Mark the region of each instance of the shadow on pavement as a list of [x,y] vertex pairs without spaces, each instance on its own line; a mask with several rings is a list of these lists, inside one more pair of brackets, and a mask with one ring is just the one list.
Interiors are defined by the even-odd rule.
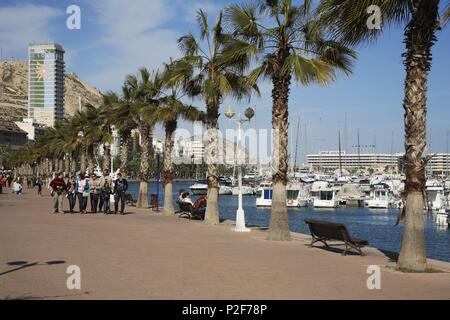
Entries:
[[17,271],[34,266],[39,265],[41,266],[46,265],[54,265],[67,263],[65,261],[61,260],[51,260],[53,261],[48,261],[44,263],[36,262],[28,263],[30,262],[24,261],[15,261],[7,262],[6,264],[10,266],[19,266],[19,267],[2,272],[0,272],[0,276]]

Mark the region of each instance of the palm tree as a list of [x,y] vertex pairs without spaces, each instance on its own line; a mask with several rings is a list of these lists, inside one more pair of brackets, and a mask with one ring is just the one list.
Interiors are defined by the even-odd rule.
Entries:
[[192,97],[200,94],[206,105],[206,120],[208,132],[208,140],[206,148],[206,160],[208,168],[208,182],[207,205],[204,221],[208,224],[219,224],[218,203],[218,176],[217,172],[218,152],[218,128],[219,109],[225,96],[232,96],[239,99],[245,95],[250,96],[252,87],[248,85],[246,79],[242,74],[249,62],[243,59],[237,61],[223,58],[223,53],[229,39],[228,35],[223,32],[222,23],[223,15],[221,11],[213,28],[210,28],[207,15],[204,11],[198,10],[197,17],[201,37],[197,40],[193,34],[185,35],[178,40],[180,49],[184,55],[182,59],[174,62],[168,82],[170,84],[179,81],[185,82],[187,74],[191,79],[185,83],[185,88]]
[[272,208],[268,236],[268,240],[290,240],[290,235],[286,202],[286,191],[288,164],[288,105],[290,88],[293,75],[297,82],[303,85],[314,83],[325,85],[336,78],[336,70],[343,70],[346,74],[350,73],[351,61],[355,57],[355,53],[341,44],[324,38],[324,34],[317,22],[316,17],[310,13],[309,0],[300,6],[294,6],[291,0],[268,0],[254,4],[229,6],[226,11],[226,20],[233,33],[235,40],[224,53],[226,57],[237,59],[241,57],[252,56],[257,57],[258,66],[251,74],[251,79],[254,83],[261,77],[269,78],[272,83],[272,120],[274,153],[273,158],[274,163]]
[[143,68],[139,70],[139,78],[133,75],[128,76],[123,89],[125,95],[132,105],[134,118],[141,136],[141,160],[139,177],[140,181],[140,185],[138,198],[136,207],[148,207],[148,191],[149,151],[152,145],[151,134],[155,121],[155,119],[151,116],[159,103],[158,100],[162,87],[162,82],[157,72],[150,73],[147,69]]
[[405,219],[405,225],[400,253],[397,266],[400,270],[423,271],[427,269],[425,249],[424,228],[424,192],[426,179],[425,168],[428,158],[426,154],[426,121],[427,109],[426,102],[428,73],[431,67],[432,58],[431,50],[436,40],[436,33],[445,23],[448,18],[448,7],[442,23],[439,22],[439,0],[359,0],[356,5],[353,0],[323,0],[318,7],[323,22],[327,24],[336,37],[350,44],[355,45],[362,42],[374,40],[381,34],[382,30],[368,29],[367,24],[368,15],[365,10],[371,5],[377,5],[382,15],[383,27],[392,24],[404,24],[404,42],[407,50],[403,55],[406,72],[404,100],[403,101],[405,130],[405,170],[406,178],[405,189],[406,201],[402,215]]
[[122,98],[116,97],[115,107],[112,111],[114,120],[114,124],[121,138],[120,165],[120,171],[125,178],[127,175],[127,171],[129,144],[131,137],[132,130],[136,128],[135,116],[133,106],[132,98],[128,89],[125,85],[122,88]]
[[[163,170],[165,194],[163,215],[172,216],[174,212],[172,193],[173,170],[172,159],[174,140],[173,136],[177,128],[178,120],[179,119],[190,121],[203,121],[205,116],[204,112],[200,111],[195,107],[184,104],[181,100],[187,95],[183,85],[170,83],[170,80],[163,83],[168,94],[160,99],[160,104],[153,114],[153,117],[159,122],[163,123],[165,131],[165,139],[163,161]],[[162,77],[163,81],[167,78],[170,78],[172,65],[165,65],[166,70]]]

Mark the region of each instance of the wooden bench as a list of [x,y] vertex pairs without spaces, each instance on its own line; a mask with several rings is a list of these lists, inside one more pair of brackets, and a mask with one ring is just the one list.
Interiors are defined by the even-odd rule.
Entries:
[[345,243],[345,249],[342,255],[346,255],[349,249],[355,249],[360,255],[364,256],[363,252],[361,251],[361,247],[365,246],[369,244],[367,240],[356,239],[351,237],[345,225],[341,224],[324,221],[317,220],[305,219],[305,222],[309,227],[311,233],[312,239],[310,246],[311,248],[315,242],[322,242],[328,247],[327,241],[331,240],[342,241]]
[[192,204],[183,202],[179,202],[179,205],[180,209],[178,213],[179,213],[179,218],[184,217],[186,217],[190,219],[197,219],[204,220],[204,213],[200,213],[195,211]]

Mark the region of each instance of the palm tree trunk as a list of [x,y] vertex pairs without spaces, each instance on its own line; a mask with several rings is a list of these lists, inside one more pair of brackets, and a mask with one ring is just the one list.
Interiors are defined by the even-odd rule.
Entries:
[[50,158],[49,161],[49,173],[52,174],[53,172],[53,167],[54,169],[53,162],[53,158]]
[[401,248],[397,266],[400,270],[422,272],[426,270],[427,266],[425,250],[424,223],[424,201],[426,177],[425,168],[427,160],[426,155],[426,117],[427,113],[426,98],[428,73],[431,66],[431,49],[435,41],[435,32],[437,24],[438,0],[419,0],[413,2],[414,9],[412,18],[405,30],[405,42],[407,51],[404,55],[406,71],[405,94],[403,105],[405,112],[404,116],[405,128],[405,170],[406,176],[405,191],[406,195],[405,214],[405,224]]
[[164,158],[163,162],[164,170],[163,174],[164,176],[164,187],[165,191],[164,204],[163,215],[171,216],[174,215],[173,196],[172,198],[173,184],[172,186],[173,178],[172,153],[174,143],[173,139],[173,135],[177,127],[177,121],[170,121],[165,124],[165,139]]
[[64,163],[64,170],[69,177],[70,177],[70,167],[69,169],[70,163],[70,159],[69,154],[65,154]]
[[88,170],[90,175],[93,173],[94,169],[94,145],[90,144],[87,149],[87,154]]
[[83,145],[82,145],[80,153],[80,172],[82,173],[86,173],[86,147]]
[[218,106],[214,104],[207,104],[207,119],[208,139],[208,143],[205,149],[208,177],[207,205],[205,213],[205,223],[212,225],[220,224],[218,208],[218,196],[219,192],[217,169],[217,162],[219,146],[218,135],[218,119],[219,115],[218,110]]
[[[269,225],[269,229],[267,239],[278,241],[289,241],[291,238],[289,227],[286,200],[286,190],[288,166],[288,109],[289,89],[291,78],[290,74],[282,74],[274,75],[272,80],[273,86],[272,95],[273,103],[272,114],[273,140],[273,159],[274,173],[272,179],[272,185],[273,191],[271,215]],[[283,63],[278,64],[283,66]]]
[[62,172],[64,171],[63,169],[64,165],[63,158],[60,156],[58,160],[58,164],[59,162],[58,166],[59,166],[58,172]]
[[104,152],[103,153],[103,170],[108,170],[106,171],[110,172],[111,166],[111,151],[110,146],[106,146],[104,143],[103,148]]
[[134,158],[134,154],[135,155],[137,151],[138,139],[138,134],[137,136],[136,131],[133,131],[132,136],[132,155]]
[[122,138],[121,153],[120,158],[121,162],[120,167],[120,172],[122,173],[123,177],[127,177],[127,169],[129,148],[128,148],[130,136],[128,133],[124,134]]
[[139,129],[141,136],[141,148],[142,146],[141,157],[140,171],[139,175],[140,181],[139,193],[137,202],[136,206],[139,208],[148,208],[148,171],[149,167],[148,162],[148,154],[150,141],[150,129],[149,125],[145,123],[140,123]]
[[73,174],[74,176],[77,170],[77,164],[75,153],[72,153],[71,156],[71,170]]

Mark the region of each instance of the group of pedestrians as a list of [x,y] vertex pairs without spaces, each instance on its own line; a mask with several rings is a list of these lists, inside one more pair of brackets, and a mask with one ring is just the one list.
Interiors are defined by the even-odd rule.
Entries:
[[28,176],[22,175],[13,175],[13,173],[0,173],[0,195],[5,188],[10,188],[14,194],[18,195],[22,194],[24,184],[26,183],[28,189],[33,189],[37,186],[38,195],[42,195],[42,188],[44,184],[43,178],[41,176],[29,175]]
[[[125,195],[128,188],[128,183],[126,179],[122,177],[121,173],[117,174],[117,178],[114,182],[109,174],[109,170],[104,170],[102,177],[97,177],[94,173],[90,177],[81,172],[77,176],[73,175],[68,179],[64,179],[63,175],[59,174],[49,183],[52,190],[51,194],[53,198],[53,213],[64,213],[63,208],[63,200],[66,196],[68,200],[68,212],[73,213],[78,200],[79,213],[86,214],[89,200],[90,202],[90,213],[102,212],[105,214],[111,214],[110,202],[113,195],[114,199],[114,214],[124,214],[125,208]],[[120,212],[119,209],[119,201],[120,203]]]

